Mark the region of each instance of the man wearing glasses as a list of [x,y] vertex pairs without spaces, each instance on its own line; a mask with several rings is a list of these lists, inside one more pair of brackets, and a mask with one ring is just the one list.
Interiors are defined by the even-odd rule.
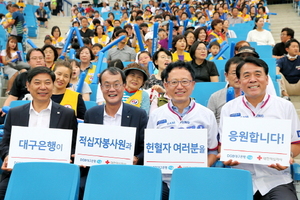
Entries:
[[[26,87],[27,77],[27,72],[23,72],[17,76],[9,93],[9,95],[5,102],[3,106],[9,106],[12,100],[13,101],[17,100],[21,100],[23,99],[25,95],[29,93]],[[35,49],[30,49],[27,54],[26,57],[27,62],[29,65],[31,69],[37,67],[41,66],[45,66],[45,56],[42,50],[37,48]],[[1,116],[3,117],[5,114],[3,111]]]
[[[85,123],[98,124],[119,126],[132,127],[136,127],[136,137],[133,164],[143,165],[144,149],[144,130],[147,124],[147,115],[145,110],[136,107],[122,102],[123,95],[125,88],[126,81],[126,77],[123,71],[115,67],[111,67],[106,69],[100,74],[99,81],[101,85],[101,89],[105,100],[105,104],[98,106],[93,107],[86,112],[84,121]],[[86,177],[88,173],[88,168],[83,168],[81,171],[81,179],[79,199],[81,199],[83,194]]]
[[[171,99],[168,104],[163,105],[152,112],[149,117],[147,128],[150,129],[207,129],[208,145],[208,166],[211,166],[216,160],[218,144],[217,137],[217,124],[213,112],[207,108],[197,103],[190,97],[195,85],[195,74],[190,64],[180,61],[173,63],[169,64],[163,72],[162,79],[167,94]],[[171,175],[163,174],[163,180],[168,183],[171,179]],[[166,196],[168,192],[164,183],[163,199],[168,199]]]

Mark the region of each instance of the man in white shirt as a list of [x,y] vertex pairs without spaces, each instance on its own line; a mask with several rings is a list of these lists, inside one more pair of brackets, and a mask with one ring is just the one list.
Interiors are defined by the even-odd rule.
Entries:
[[[103,71],[100,75],[99,80],[101,89],[105,100],[105,104],[93,107],[86,112],[84,121],[85,123],[98,124],[119,126],[132,127],[136,127],[136,137],[134,155],[134,159],[133,164],[143,165],[144,149],[144,130],[146,127],[148,118],[146,112],[142,109],[122,102],[123,94],[125,89],[126,79],[124,72],[118,68],[114,67],[109,67]],[[86,177],[88,173],[88,168],[81,169],[80,199],[81,198],[84,190]]]
[[105,1],[104,3],[103,1],[103,6],[101,10],[101,13],[106,12],[110,12],[110,8]]
[[[178,62],[172,63],[167,66],[163,73],[164,75],[163,80],[165,89],[167,94],[171,99],[168,103],[156,109],[150,114],[147,126],[148,129],[207,129],[208,159],[208,166],[210,166],[216,161],[216,157],[218,145],[217,136],[217,123],[214,115],[212,111],[191,99],[190,96],[194,88],[195,82],[195,73],[189,64],[179,60]],[[164,174],[162,179],[168,184],[172,175]],[[168,188],[165,188],[165,182],[164,184],[163,199],[167,199],[168,192]]]
[[75,145],[77,133],[77,122],[74,110],[67,108],[51,101],[52,92],[54,85],[55,75],[48,67],[37,67],[30,70],[27,77],[27,88],[33,99],[30,103],[10,109],[7,116],[4,129],[3,139],[0,145],[0,154],[3,161],[1,169],[4,170],[1,178],[0,187],[0,199],[4,199],[5,194],[12,169],[8,168],[7,167],[12,125],[13,126],[38,127],[45,128],[52,128],[69,129],[73,130],[71,154],[75,154]]
[[[270,95],[265,91],[269,80],[268,75],[268,66],[263,60],[253,57],[248,57],[236,67],[236,74],[239,80],[240,86],[245,94],[246,95],[238,97],[224,105],[221,111],[220,122],[220,126],[219,133],[221,138],[224,117],[262,118],[266,118],[287,119],[292,121],[291,134],[291,162],[300,152],[300,140],[299,133],[300,127],[298,117],[294,107],[292,103],[276,96]],[[249,164],[240,163],[233,160],[229,160],[224,162],[225,165],[229,165],[235,168],[242,169],[250,171],[252,175],[254,200],[263,200],[267,199],[278,200],[296,200],[297,198],[294,186],[292,180],[289,167],[283,166],[277,163],[269,165]]]

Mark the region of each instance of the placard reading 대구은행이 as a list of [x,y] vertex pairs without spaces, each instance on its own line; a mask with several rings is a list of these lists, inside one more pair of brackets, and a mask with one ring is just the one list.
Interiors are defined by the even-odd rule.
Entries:
[[123,164],[132,165],[133,161],[135,145],[136,128],[130,127],[126,127],[105,125],[82,123],[80,123],[78,129],[76,144],[75,159],[74,163],[80,165],[90,166],[94,165],[107,164]]
[[171,174],[175,168],[192,167],[207,167],[207,129],[146,129],[145,132],[144,162],[144,165],[160,168],[163,174]]
[[235,160],[241,163],[260,164],[267,165],[279,163],[284,166],[289,166],[291,143],[291,121],[292,120],[259,118],[245,118],[225,117],[223,123],[221,139],[221,161]]
[[30,127],[12,126],[11,137],[9,149],[8,168],[13,168],[14,164],[21,162],[57,162],[68,163],[70,162],[71,154],[72,130],[64,129],[44,128]]

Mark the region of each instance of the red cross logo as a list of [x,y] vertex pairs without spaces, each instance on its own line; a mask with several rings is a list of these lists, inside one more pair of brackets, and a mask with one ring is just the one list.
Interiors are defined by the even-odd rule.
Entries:
[[110,163],[108,159],[105,163],[108,164]]
[[260,155],[256,158],[259,160],[263,159],[262,158]]

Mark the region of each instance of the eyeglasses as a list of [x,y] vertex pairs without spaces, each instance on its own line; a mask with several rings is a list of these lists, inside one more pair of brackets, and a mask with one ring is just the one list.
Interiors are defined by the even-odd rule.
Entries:
[[181,83],[181,85],[187,87],[185,86],[189,86],[192,81],[192,80],[185,79],[181,80],[183,81],[173,80],[167,82],[170,86],[174,87],[178,86],[179,83]]
[[112,87],[117,90],[120,89],[123,84],[117,83],[113,84],[105,84],[100,86],[106,90],[110,90],[111,88]]
[[31,57],[30,60],[44,60],[44,57]]

